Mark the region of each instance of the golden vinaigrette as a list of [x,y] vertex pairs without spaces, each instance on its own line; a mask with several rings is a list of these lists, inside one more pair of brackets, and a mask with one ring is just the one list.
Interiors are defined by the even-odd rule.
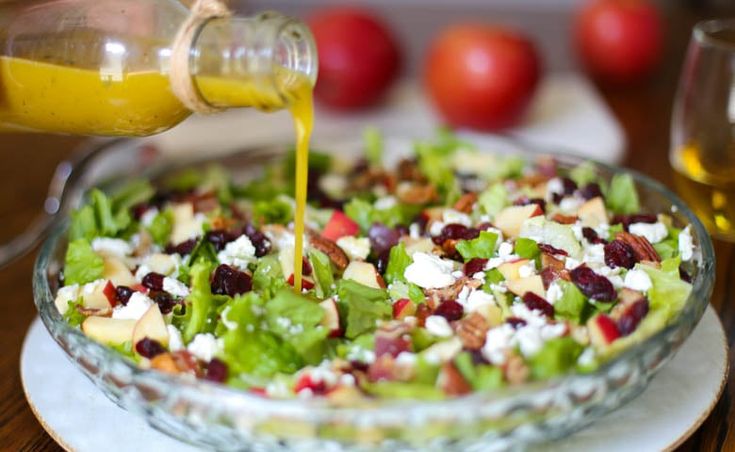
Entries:
[[735,170],[729,168],[724,159],[718,159],[718,165],[709,164],[704,160],[701,149],[697,146],[689,145],[678,150],[674,166],[674,178],[677,190],[686,203],[691,207],[700,219],[713,235],[730,240],[735,239]]
[[[177,124],[191,114],[171,92],[167,75],[156,72],[121,73],[107,75],[97,70],[87,70],[16,58],[0,57],[0,130],[31,130],[93,135],[143,136],[161,132]],[[253,80],[237,78],[195,77],[196,86],[207,101],[217,106],[238,107],[255,107],[265,110],[276,110],[288,107],[294,119],[296,134],[296,210],[294,220],[295,245],[294,256],[294,290],[301,292],[304,225],[307,185],[309,144],[313,125],[312,87],[309,79],[301,74],[282,69],[276,72],[276,86],[266,86]]]

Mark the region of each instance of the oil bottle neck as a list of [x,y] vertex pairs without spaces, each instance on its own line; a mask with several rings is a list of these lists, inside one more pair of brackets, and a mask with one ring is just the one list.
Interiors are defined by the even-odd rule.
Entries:
[[211,19],[203,25],[194,40],[191,51],[191,73],[195,86],[205,101],[215,107],[254,107],[264,110],[275,110],[288,107],[293,97],[294,86],[314,85],[318,68],[316,48],[311,33],[303,23],[276,13],[267,12],[251,17],[236,17]]

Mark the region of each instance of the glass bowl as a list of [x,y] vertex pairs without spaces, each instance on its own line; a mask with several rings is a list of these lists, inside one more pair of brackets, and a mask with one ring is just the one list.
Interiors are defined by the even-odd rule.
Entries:
[[[149,370],[142,370],[111,349],[94,342],[64,321],[53,304],[66,245],[66,220],[59,221],[42,247],[35,266],[33,280],[34,298],[43,323],[74,364],[116,404],[145,418],[152,427],[189,443],[220,450],[468,450],[501,450],[562,437],[587,425],[636,396],[685,341],[703,314],[713,288],[715,260],[712,244],[702,224],[685,204],[663,185],[638,173],[599,163],[600,174],[606,178],[625,170],[634,176],[643,206],[653,211],[670,212],[675,222],[691,224],[693,238],[699,250],[692,261],[693,289],[682,312],[661,331],[609,361],[592,374],[570,374],[548,381],[531,383],[495,391],[479,392],[446,401],[367,400],[341,407],[324,399],[273,400],[204,381],[192,381]],[[93,185],[110,187],[134,175],[154,178],[174,169],[212,162],[221,164],[235,175],[236,180],[251,177],[268,162],[282,155],[287,146],[263,146],[245,150],[234,147],[185,156],[160,153],[145,140],[118,140],[95,145],[82,168],[77,169],[71,185],[66,189],[62,211],[67,212],[78,203],[84,190]],[[325,149],[338,149],[342,155],[355,153],[361,146],[352,139],[331,140]],[[502,139],[482,147],[514,152],[524,147]],[[565,155],[555,155],[562,168],[578,164],[582,159]],[[409,141],[393,138],[387,140],[388,149],[404,149]]]

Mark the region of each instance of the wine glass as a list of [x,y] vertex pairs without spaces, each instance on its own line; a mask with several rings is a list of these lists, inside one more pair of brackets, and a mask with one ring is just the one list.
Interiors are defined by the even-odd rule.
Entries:
[[670,159],[678,192],[691,207],[714,236],[724,240],[735,241],[735,19],[699,22],[694,28],[681,76],[672,119]]

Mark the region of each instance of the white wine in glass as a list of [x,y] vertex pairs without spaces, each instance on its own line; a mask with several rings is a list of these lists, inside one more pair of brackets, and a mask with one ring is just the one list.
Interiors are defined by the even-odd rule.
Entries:
[[682,73],[673,114],[670,159],[674,172],[676,187],[682,198],[688,203],[714,236],[729,241],[735,241],[735,19],[706,21],[697,24],[694,29]]

